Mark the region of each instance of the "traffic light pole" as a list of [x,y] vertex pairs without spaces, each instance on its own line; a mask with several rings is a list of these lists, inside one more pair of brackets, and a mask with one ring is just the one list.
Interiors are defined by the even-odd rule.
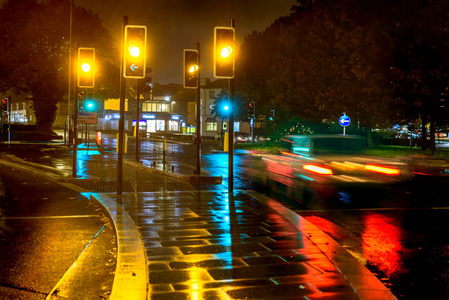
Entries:
[[73,150],[72,157],[73,161],[72,168],[72,177],[77,177],[77,126],[78,106],[78,87],[79,86],[75,85],[74,93],[73,108],[74,112],[73,113]]
[[198,81],[196,93],[196,100],[197,104],[196,111],[197,118],[196,123],[197,133],[196,166],[196,174],[200,176],[201,162],[201,105],[200,92],[201,88],[200,86],[201,82],[200,71],[201,73],[200,52],[200,43],[197,43],[198,59],[198,63],[199,67],[197,73],[198,71]]
[[8,112],[9,110],[8,117],[8,142],[10,145],[11,141],[11,115],[12,99],[10,95],[8,98]]
[[[123,63],[125,52],[122,45],[121,65],[120,70],[120,108],[119,131],[119,138],[117,142],[118,153],[117,180],[117,195],[122,195],[123,163],[124,129],[124,122],[125,100],[126,79],[124,76],[123,71],[124,65],[123,67],[124,61]],[[122,30],[122,43],[124,43],[124,38],[125,28],[128,24],[128,17],[124,15],[123,19]],[[121,198],[119,201],[121,205]]]
[[[229,115],[229,136],[228,159],[228,189],[230,197],[234,196],[233,195],[233,179],[234,175],[233,171],[234,145],[234,113],[235,109],[234,102],[234,78],[229,79],[229,99],[230,103],[231,111]],[[235,28],[235,20],[231,18],[230,23],[230,27]]]
[[140,93],[144,91],[140,91],[141,86],[141,82],[144,82],[145,79],[138,79],[137,82],[137,96],[136,119],[136,154],[135,158],[136,162],[139,162],[139,158],[140,154],[139,152],[140,148],[139,141],[139,137],[140,117]]

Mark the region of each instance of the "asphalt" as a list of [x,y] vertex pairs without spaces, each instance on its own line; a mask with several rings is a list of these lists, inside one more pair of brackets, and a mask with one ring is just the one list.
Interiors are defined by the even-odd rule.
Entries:
[[159,167],[155,169],[145,162],[137,163],[125,157],[123,168],[122,196],[116,194],[116,154],[105,155],[93,152],[78,157],[79,175],[74,179],[69,171],[72,162],[68,160],[61,162],[63,167],[56,168],[40,163],[32,163],[11,155],[5,156],[0,160],[0,164],[11,166],[58,182],[81,193],[85,196],[99,202],[115,227],[118,247],[116,270],[110,299],[334,299],[396,299],[387,288],[365,267],[333,239],[296,213],[274,200],[252,190],[237,190],[231,196],[224,185],[220,184],[221,178],[203,171],[201,175],[192,175],[190,171],[177,168],[172,171],[164,171]]

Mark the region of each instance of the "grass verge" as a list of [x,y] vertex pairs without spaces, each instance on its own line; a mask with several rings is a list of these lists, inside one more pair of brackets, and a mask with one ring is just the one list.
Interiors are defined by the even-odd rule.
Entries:
[[[431,153],[430,149],[424,150],[420,148],[413,148],[401,146],[378,146],[365,150],[367,154],[376,156],[385,157],[412,156],[410,155],[419,156],[426,156],[431,157]],[[278,154],[282,151],[287,151],[287,149],[277,146],[260,143],[255,144],[249,143],[238,143],[234,145],[234,149],[243,149],[266,153],[274,154]],[[434,158],[441,159],[449,160],[449,149],[437,149],[434,154]]]

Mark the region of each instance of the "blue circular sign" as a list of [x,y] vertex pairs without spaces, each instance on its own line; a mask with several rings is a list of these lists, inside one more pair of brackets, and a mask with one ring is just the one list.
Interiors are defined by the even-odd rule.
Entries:
[[339,120],[339,124],[344,127],[348,126],[349,125],[351,121],[349,117],[345,115],[341,116]]

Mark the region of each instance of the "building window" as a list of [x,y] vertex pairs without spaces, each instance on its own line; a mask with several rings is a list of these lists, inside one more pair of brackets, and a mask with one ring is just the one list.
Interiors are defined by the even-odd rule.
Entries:
[[216,133],[217,129],[217,122],[206,122],[206,131],[215,131]]
[[169,105],[165,103],[143,103],[142,107],[142,111],[145,112],[169,112]]
[[169,131],[174,131],[178,132],[179,130],[179,122],[177,121],[171,121],[170,119],[169,124]]
[[165,131],[165,120],[157,120],[157,131]]
[[160,104],[160,110],[157,111],[164,112],[169,112],[169,105],[167,104]]

